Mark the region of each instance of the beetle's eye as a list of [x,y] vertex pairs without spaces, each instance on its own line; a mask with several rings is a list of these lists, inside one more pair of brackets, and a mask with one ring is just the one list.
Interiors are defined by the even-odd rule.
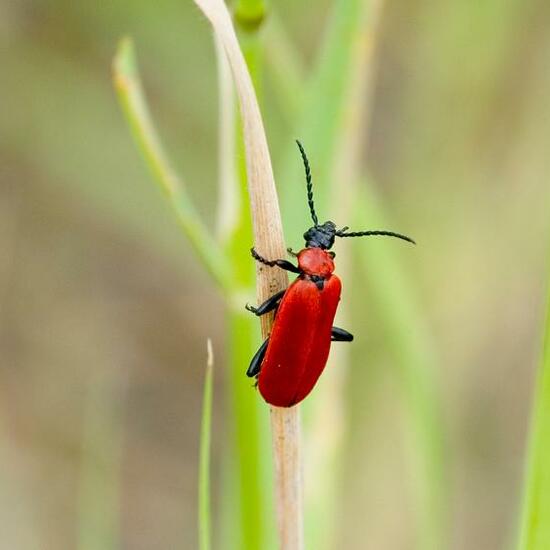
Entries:
[[331,258],[334,259],[336,255],[334,252],[330,251],[328,253]]

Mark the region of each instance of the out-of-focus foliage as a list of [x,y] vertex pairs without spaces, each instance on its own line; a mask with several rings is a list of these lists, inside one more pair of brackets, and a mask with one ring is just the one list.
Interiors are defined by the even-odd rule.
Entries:
[[[182,171],[207,223],[213,225],[216,209],[216,73],[210,32],[191,2],[60,2],[31,0],[0,4],[0,60],[2,67],[0,122],[0,466],[3,544],[12,549],[75,548],[78,529],[79,473],[85,460],[96,464],[98,492],[120,499],[121,526],[114,536],[131,549],[196,548],[196,477],[205,336],[212,335],[223,373],[222,308],[217,294],[196,262],[161,194],[154,188],[128,134],[111,87],[110,61],[120,35],[131,34],[139,46],[141,68],[152,109],[172,159]],[[550,7],[538,1],[427,2],[389,1],[383,13],[370,143],[364,154],[394,228],[414,235],[420,246],[401,255],[412,287],[416,288],[440,354],[439,373],[450,459],[452,548],[499,548],[514,538],[528,413],[542,317],[549,218],[547,99],[549,95]],[[344,548],[409,548],[413,530],[400,393],[392,377],[391,334],[381,329],[369,284],[345,285],[343,299],[351,305],[354,367],[347,385],[351,420],[347,428],[348,450],[338,509],[339,545]],[[321,35],[329,2],[317,2],[314,13],[299,3],[286,0],[270,3],[309,67]],[[111,397],[99,411],[111,410],[120,423],[115,427],[97,423],[99,434],[111,429],[122,435],[118,448],[104,448],[102,456],[89,456],[81,442],[92,389],[99,383]],[[263,108],[278,176],[293,136],[270,74],[265,76]],[[223,403],[215,398],[213,444],[214,487],[219,474]],[[121,463],[117,487],[100,475],[112,460]],[[287,234],[288,245],[298,248],[302,238]],[[395,244],[363,242],[365,248]]]

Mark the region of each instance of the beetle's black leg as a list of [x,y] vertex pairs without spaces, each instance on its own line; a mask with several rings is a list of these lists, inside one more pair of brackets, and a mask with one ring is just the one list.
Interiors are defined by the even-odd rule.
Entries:
[[268,260],[257,253],[253,247],[251,251],[252,256],[258,261],[268,266],[272,267],[276,266],[282,269],[295,273],[300,273],[299,268],[295,266],[290,262],[286,260],[279,259],[275,260]]
[[268,337],[261,346],[253,357],[246,373],[247,377],[253,377],[259,374],[262,362],[266,352],[269,341]]
[[291,256],[296,257],[298,256],[298,253],[294,252],[292,248],[288,247],[290,248],[287,248],[287,251]]
[[286,289],[275,294],[262,303],[261,305],[257,307],[251,306],[247,304],[244,308],[258,316],[263,315],[277,308],[279,303],[286,291]]
[[355,338],[352,334],[345,330],[339,327],[333,326],[331,333],[331,341],[351,342]]

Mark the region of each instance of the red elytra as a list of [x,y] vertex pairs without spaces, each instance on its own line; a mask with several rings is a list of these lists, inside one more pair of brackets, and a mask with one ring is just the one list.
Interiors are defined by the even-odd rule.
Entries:
[[341,283],[338,277],[332,274],[334,264],[326,251],[319,249],[304,249],[298,257],[299,265],[302,269],[302,258],[306,256],[309,275],[316,275],[311,256],[315,253],[320,273],[324,273],[324,288],[320,291],[315,282],[306,277],[300,277],[290,285],[280,303],[258,379],[258,388],[265,401],[273,405],[284,407],[292,406],[305,398],[314,387],[326,364],[330,350],[332,326],[341,292]]
[[274,295],[258,307],[246,307],[258,316],[277,310],[271,333],[253,358],[247,371],[248,377],[257,376],[259,392],[268,404],[280,407],[290,407],[302,401],[312,390],[326,365],[332,341],[352,341],[354,337],[350,333],[333,325],[341,290],[341,281],[334,273],[334,253],[328,251],[333,245],[336,237],[353,237],[379,235],[396,237],[415,244],[409,237],[389,231],[371,231],[347,232],[347,227],[338,230],[333,222],[328,221],[320,225],[314,208],[310,167],[304,150],[299,141],[297,142],[304,164],[306,176],[308,203],[314,225],[303,235],[307,246],[297,255],[298,267],[285,259],[268,260],[252,249],[252,256],[258,261],[270,267],[278,267],[298,274],[298,278],[285,290]]

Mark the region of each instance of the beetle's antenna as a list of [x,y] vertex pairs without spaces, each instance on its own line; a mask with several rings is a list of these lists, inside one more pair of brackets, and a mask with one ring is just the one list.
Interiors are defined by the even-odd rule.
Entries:
[[388,236],[398,238],[406,241],[416,245],[416,242],[411,238],[401,234],[393,232],[387,231],[378,231],[380,230],[368,231],[352,232],[346,233],[345,231],[347,227],[336,232],[336,236],[341,237],[350,237],[373,236]]
[[313,191],[311,173],[310,165],[303,147],[299,140],[296,140],[297,145],[298,145],[303,162],[305,170],[306,178],[307,198],[310,211],[313,222],[315,226],[318,226],[318,219],[315,211],[313,197]]

